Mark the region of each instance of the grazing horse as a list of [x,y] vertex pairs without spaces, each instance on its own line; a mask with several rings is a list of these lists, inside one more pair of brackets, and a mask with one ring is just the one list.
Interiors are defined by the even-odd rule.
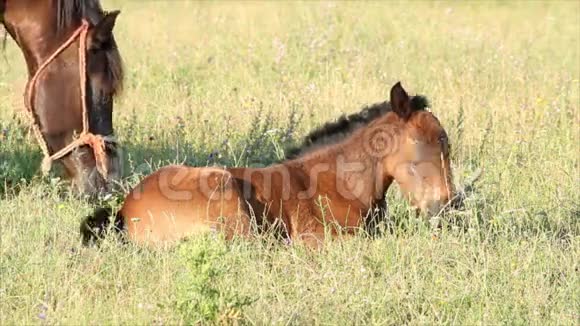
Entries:
[[[368,110],[372,117],[361,119],[357,125],[344,124],[345,133],[340,135],[335,131],[333,141],[322,132],[313,138],[315,144],[324,138],[323,144],[308,146],[297,151],[297,157],[265,168],[233,168],[166,166],[146,177],[125,197],[124,204],[114,220],[116,228],[125,232],[128,239],[140,244],[168,243],[195,234],[214,230],[224,232],[227,238],[250,235],[255,224],[262,229],[274,229],[290,240],[316,246],[328,235],[352,233],[363,225],[367,212],[384,200],[384,195],[394,179],[412,204],[429,215],[438,214],[448,203],[454,194],[451,175],[447,134],[437,119],[426,107],[427,101],[421,96],[409,97],[399,82],[390,90],[390,102]],[[97,209],[94,214],[83,221],[81,231],[84,242],[101,235],[109,222],[109,209]]]
[[0,0],[0,21],[8,33],[21,49],[28,69],[29,79],[24,95],[26,111],[31,121],[32,129],[45,157],[42,164],[43,172],[47,173],[53,161],[61,161],[75,189],[84,194],[94,195],[107,189],[113,180],[120,177],[120,160],[114,134],[112,117],[113,97],[121,90],[123,75],[122,63],[112,32],[119,11],[104,13],[98,0]]

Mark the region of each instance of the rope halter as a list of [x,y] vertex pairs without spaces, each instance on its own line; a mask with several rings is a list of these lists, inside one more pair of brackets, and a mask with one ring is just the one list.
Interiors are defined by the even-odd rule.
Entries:
[[[43,175],[47,175],[51,168],[52,162],[60,159],[69,154],[79,147],[86,145],[92,148],[97,169],[104,179],[107,179],[108,171],[107,167],[106,142],[114,142],[113,136],[104,136],[91,133],[89,129],[88,111],[86,101],[86,51],[87,35],[89,27],[89,23],[83,19],[80,27],[76,29],[72,35],[42,63],[28,83],[26,91],[26,112],[31,122],[33,132],[40,146],[44,156],[41,167]],[[34,101],[35,93],[35,89],[41,74],[51,63],[77,39],[79,39],[79,46],[78,50],[79,66],[80,87],[82,108],[82,131],[79,136],[70,143],[55,153],[51,155],[48,144],[41,131],[40,124],[35,114]]]

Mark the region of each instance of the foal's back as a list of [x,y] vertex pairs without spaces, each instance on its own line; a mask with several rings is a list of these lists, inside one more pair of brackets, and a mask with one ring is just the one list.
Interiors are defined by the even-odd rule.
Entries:
[[208,232],[224,232],[227,238],[231,238],[234,234],[243,236],[248,234],[250,230],[250,214],[243,200],[241,183],[237,181],[230,172],[224,169],[207,167],[199,168],[174,165],[164,167],[147,177],[129,193],[120,212],[121,217],[130,239],[138,243],[153,243],[170,242],[184,238],[191,235]]
[[[359,226],[361,209],[356,205],[356,201],[346,201],[342,198],[332,197],[333,191],[324,192],[326,203],[318,202],[320,189],[337,188],[334,174],[319,173],[315,179],[317,186],[312,185],[310,176],[306,174],[300,161],[292,161],[260,169],[244,168],[232,168],[226,169],[207,167],[192,167],[173,165],[162,168],[147,177],[128,194],[119,215],[130,239],[135,242],[144,244],[169,243],[192,235],[209,232],[223,232],[228,239],[236,236],[249,236],[253,222],[263,230],[273,229],[282,236],[315,244],[324,232],[338,233],[333,229],[327,230],[324,221],[338,224],[345,227],[354,229]],[[320,209],[316,204],[328,207],[329,212]]]

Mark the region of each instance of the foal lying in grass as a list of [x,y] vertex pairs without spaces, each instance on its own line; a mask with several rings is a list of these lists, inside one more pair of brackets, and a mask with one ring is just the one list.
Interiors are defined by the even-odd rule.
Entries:
[[[356,126],[346,120],[342,129],[339,122],[326,127],[344,131],[340,136],[326,137],[324,132],[311,134],[313,141],[295,152],[295,158],[264,168],[234,168],[166,166],[148,176],[127,195],[122,208],[115,217],[115,226],[127,235],[128,239],[140,244],[166,243],[204,232],[221,231],[228,238],[251,235],[253,221],[262,229],[276,228],[284,238],[316,246],[328,235],[353,232],[364,224],[369,211],[384,202],[384,195],[391,183],[396,181],[411,203],[426,214],[435,215],[450,201],[454,193],[451,177],[448,142],[446,132],[434,115],[426,109],[427,101],[421,96],[410,97],[398,82],[390,90],[390,103],[384,103],[366,110],[371,118],[360,120]],[[109,212],[105,209],[99,209],[80,226],[85,241],[103,232],[109,221]]]

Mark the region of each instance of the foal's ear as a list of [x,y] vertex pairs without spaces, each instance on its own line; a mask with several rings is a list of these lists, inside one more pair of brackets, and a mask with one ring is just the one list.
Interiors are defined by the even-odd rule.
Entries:
[[90,36],[89,49],[101,49],[111,42],[113,36],[112,32],[115,25],[116,19],[120,12],[119,10],[115,10],[107,13],[104,16],[94,27],[90,32]]
[[408,119],[412,112],[410,104],[410,99],[408,95],[402,86],[400,82],[398,82],[391,88],[390,95],[390,100],[391,106],[393,111],[403,119]]

